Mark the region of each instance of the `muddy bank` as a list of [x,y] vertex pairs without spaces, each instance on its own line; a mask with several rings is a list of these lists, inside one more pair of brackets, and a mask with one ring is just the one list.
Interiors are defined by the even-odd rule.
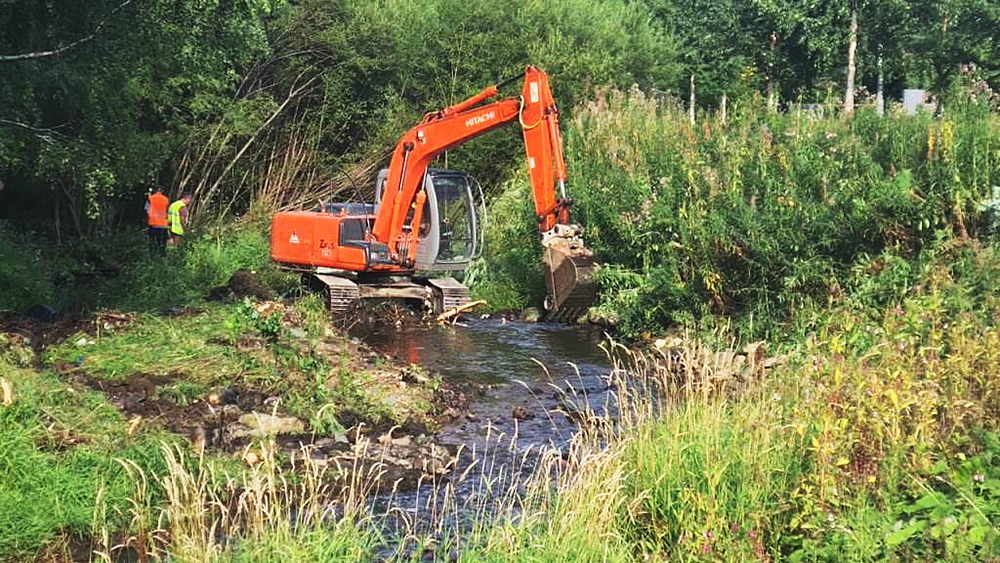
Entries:
[[[284,379],[303,376],[274,367],[280,378],[258,386],[239,379],[222,384],[205,383],[206,376],[183,364],[113,374],[102,368],[102,355],[128,355],[108,342],[141,332],[154,323],[180,328],[220,322],[220,313],[208,307],[190,307],[153,316],[105,311],[88,317],[66,318],[50,324],[15,314],[1,318],[0,331],[16,334],[32,345],[35,368],[52,370],[71,388],[98,390],[129,422],[130,434],[161,428],[189,438],[195,452],[239,459],[252,465],[263,447],[277,448],[291,461],[306,451],[315,463],[331,466],[326,475],[344,477],[336,468],[365,471],[376,477],[380,487],[406,489],[423,478],[444,473],[455,451],[436,442],[436,430],[464,413],[470,397],[479,392],[476,384],[444,381],[436,374],[377,350],[337,329],[325,328],[320,338],[311,338],[302,327],[303,320],[290,302],[258,301],[253,309],[278,316],[284,331],[283,349],[274,351],[274,341],[250,331],[237,336],[220,334],[199,341],[202,348],[212,347],[218,357],[237,354],[255,362],[272,361],[271,354],[328,360],[330,373],[323,373],[323,393],[333,401],[305,409]],[[224,299],[224,316],[239,305],[237,298],[255,293],[249,278],[235,278]],[[360,391],[378,401],[378,410],[352,402]],[[60,347],[54,360],[45,352],[51,345]],[[406,323],[423,322],[421,317],[406,314]],[[67,447],[80,442],[81,437],[66,437]]]
[[[279,398],[249,387],[235,386],[186,400],[178,388],[184,379],[137,373],[122,381],[111,382],[95,378],[76,365],[60,363],[52,367],[59,370],[64,381],[79,388],[87,387],[105,393],[110,404],[129,418],[131,428],[135,431],[157,427],[188,437],[195,452],[240,459],[252,466],[264,456],[260,448],[275,448],[293,463],[308,455],[312,463],[327,466],[326,475],[345,482],[356,472],[375,477],[379,482],[370,485],[380,488],[405,490],[416,486],[420,479],[446,473],[454,457],[456,446],[438,442],[436,429],[463,414],[468,403],[468,394],[458,386],[444,385],[435,395],[443,408],[432,417],[397,425],[386,422],[365,421],[356,416],[344,417],[344,430],[330,435],[315,432],[306,421],[287,413]],[[399,368],[399,381],[404,383],[409,369]],[[80,438],[67,438],[66,443],[79,443]]]

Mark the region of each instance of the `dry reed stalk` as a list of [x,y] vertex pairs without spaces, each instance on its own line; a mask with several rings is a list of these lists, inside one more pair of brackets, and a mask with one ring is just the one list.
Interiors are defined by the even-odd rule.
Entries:
[[199,187],[194,193],[192,200],[193,204],[191,212],[194,216],[202,208],[208,205],[230,171],[243,156],[244,154],[270,126],[292,101],[309,91],[310,87],[317,77],[310,78],[300,85],[298,80],[305,74],[301,73],[293,83],[287,95],[280,105],[276,108],[260,127],[248,138],[234,156],[224,167],[222,171],[217,175],[210,187],[204,189],[205,183],[200,182]]
[[[158,480],[166,493],[167,502],[160,516],[157,536],[162,543],[169,546],[169,552],[184,561],[214,561],[221,552],[221,547],[216,540],[216,533],[227,520],[225,505],[220,499],[212,470],[204,465],[204,458],[200,458],[197,474],[192,474],[186,469],[184,452],[179,447],[163,444],[161,448],[168,468],[167,474]],[[164,523],[169,524],[169,529],[164,528]]]

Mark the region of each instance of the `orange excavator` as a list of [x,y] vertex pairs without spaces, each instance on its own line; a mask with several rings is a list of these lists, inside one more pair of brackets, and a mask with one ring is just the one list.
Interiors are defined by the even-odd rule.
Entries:
[[374,203],[321,203],[318,210],[279,212],[272,219],[271,258],[285,267],[308,271],[327,288],[330,308],[335,312],[347,311],[358,299],[379,298],[421,299],[438,313],[469,303],[469,289],[452,277],[434,277],[421,274],[463,270],[477,254],[481,245],[472,179],[462,172],[429,168],[439,154],[505,124],[518,121],[523,135],[535,209],[543,245],[543,264],[547,283],[546,318],[571,321],[586,312],[595,299],[593,254],[582,242],[582,229],[568,220],[571,201],[565,194],[566,173],[557,111],[545,72],[529,65],[523,74],[523,95],[491,102],[501,87],[522,77],[518,75],[488,88],[458,104],[425,115],[418,125],[406,132],[396,144],[389,167],[379,173]]

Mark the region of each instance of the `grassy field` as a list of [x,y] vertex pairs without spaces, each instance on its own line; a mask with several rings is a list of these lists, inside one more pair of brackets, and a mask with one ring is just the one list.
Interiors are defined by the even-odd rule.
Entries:
[[[25,253],[36,257],[39,272],[66,272],[66,284],[50,284],[48,275],[0,280],[20,288],[6,304],[19,311],[38,301],[58,307],[59,316],[53,324],[5,313],[0,338],[0,374],[5,391],[0,416],[0,560],[78,561],[116,559],[123,549],[162,550],[163,538],[180,537],[170,510],[187,509],[193,495],[210,494],[219,502],[234,502],[251,484],[240,482],[241,456],[247,452],[287,469],[289,458],[265,440],[231,452],[218,445],[202,460],[194,432],[215,423],[225,392],[251,397],[243,407],[298,417],[315,438],[343,436],[347,421],[379,425],[432,423],[436,380],[399,389],[399,366],[366,350],[331,325],[321,297],[299,291],[297,276],[285,276],[268,264],[265,234],[245,226],[195,238],[182,252],[172,248],[164,258],[149,255],[142,237],[124,235],[95,257],[60,257],[24,239],[0,235],[4,259],[14,265]],[[202,469],[219,473],[194,491],[177,492],[185,483],[171,474]],[[302,481],[298,471],[289,471],[269,493],[291,502],[288,492]],[[249,286],[274,298],[233,296],[228,293]],[[179,539],[169,549],[189,556],[188,539]],[[93,264],[113,264],[109,270],[92,277]],[[320,549],[334,549],[319,532],[314,537]],[[246,524],[240,523],[226,533],[239,534]],[[270,396],[276,403],[257,404]],[[217,299],[205,300],[214,288]]]

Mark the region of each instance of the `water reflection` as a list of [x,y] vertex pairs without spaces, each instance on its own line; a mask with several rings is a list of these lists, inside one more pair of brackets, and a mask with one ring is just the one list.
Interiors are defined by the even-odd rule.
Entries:
[[[409,326],[401,328],[383,327],[360,335],[366,342],[381,353],[390,354],[410,363],[418,364],[450,381],[472,381],[489,384],[486,394],[473,400],[469,406],[469,416],[460,418],[442,429],[439,441],[455,445],[482,442],[487,424],[500,433],[513,434],[517,422],[518,448],[543,445],[563,446],[576,429],[565,415],[559,412],[565,401],[563,392],[585,393],[590,404],[599,411],[607,400],[605,379],[609,371],[608,359],[600,345],[604,335],[595,327],[558,324],[504,322],[493,320],[471,320],[464,326]],[[518,422],[512,414],[519,407],[531,417]]]

